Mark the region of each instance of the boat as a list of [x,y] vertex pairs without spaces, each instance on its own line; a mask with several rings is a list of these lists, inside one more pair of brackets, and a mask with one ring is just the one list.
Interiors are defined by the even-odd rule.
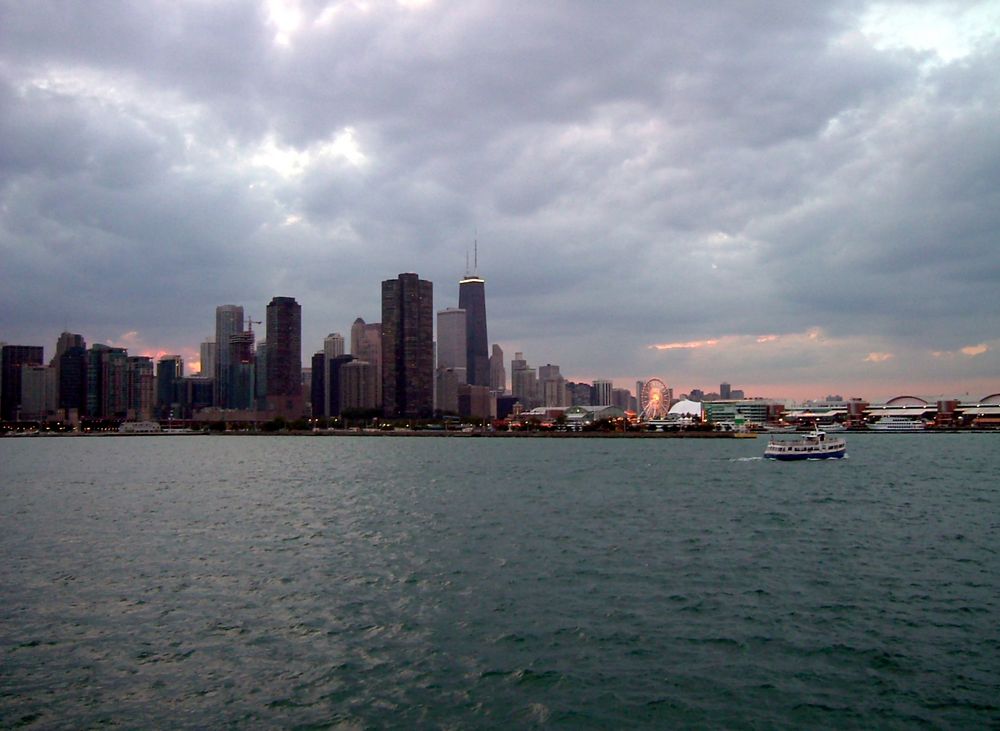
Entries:
[[838,459],[846,456],[846,440],[839,437],[828,437],[826,433],[815,426],[812,431],[804,435],[802,439],[786,440],[778,440],[772,437],[765,449],[764,454],[765,458],[784,461],[818,459]]
[[920,418],[910,418],[902,416],[884,416],[876,422],[870,425],[869,429],[877,431],[904,432],[910,432],[923,431],[925,428],[925,424]]

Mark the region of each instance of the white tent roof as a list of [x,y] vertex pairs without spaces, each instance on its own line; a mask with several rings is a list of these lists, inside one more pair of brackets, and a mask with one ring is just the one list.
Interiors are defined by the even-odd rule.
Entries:
[[700,403],[689,400],[681,400],[670,408],[668,414],[685,415],[689,415],[700,416],[702,412],[702,406]]

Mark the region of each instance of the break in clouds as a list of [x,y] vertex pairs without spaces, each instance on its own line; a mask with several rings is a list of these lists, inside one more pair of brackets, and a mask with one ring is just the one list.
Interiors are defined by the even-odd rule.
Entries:
[[258,320],[272,295],[295,296],[303,307],[303,341],[307,357],[329,331],[346,332],[355,317],[379,320],[379,280],[412,270],[435,283],[435,308],[454,306],[468,251],[478,236],[480,270],[487,280],[490,339],[538,364],[558,363],[570,379],[661,377],[682,389],[730,381],[758,395],[892,395],[904,391],[986,394],[1000,385],[1000,6],[997,2],[878,3],[854,2],[666,3],[368,2],[8,2],[0,9],[0,339],[51,348],[63,328],[140,353],[181,352],[190,361],[213,326],[216,304],[241,303]]

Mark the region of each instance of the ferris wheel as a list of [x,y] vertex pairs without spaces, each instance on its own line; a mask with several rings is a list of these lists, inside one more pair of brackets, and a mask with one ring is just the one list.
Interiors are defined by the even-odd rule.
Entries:
[[656,377],[647,381],[642,388],[640,403],[640,420],[645,421],[666,419],[670,406],[670,395],[669,390],[664,382]]

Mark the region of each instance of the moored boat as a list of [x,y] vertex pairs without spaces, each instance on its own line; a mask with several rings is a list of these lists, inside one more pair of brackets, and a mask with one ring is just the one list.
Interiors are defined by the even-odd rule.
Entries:
[[924,420],[917,418],[910,418],[902,416],[885,416],[869,426],[870,429],[877,431],[906,432],[924,431],[925,427]]
[[805,435],[801,439],[789,440],[779,440],[772,438],[765,449],[764,454],[765,458],[787,461],[797,460],[841,458],[846,455],[846,440],[839,437],[828,437],[826,433],[815,427],[812,432]]

